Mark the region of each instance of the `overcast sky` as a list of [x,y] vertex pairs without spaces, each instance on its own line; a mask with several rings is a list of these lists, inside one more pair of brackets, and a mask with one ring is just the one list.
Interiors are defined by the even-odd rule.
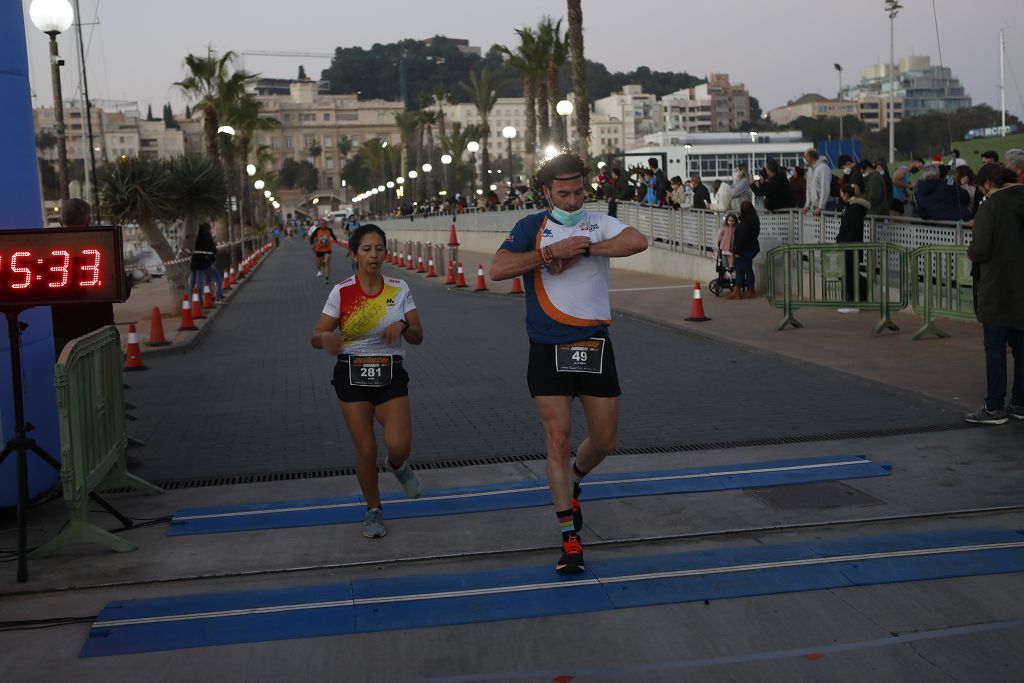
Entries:
[[[307,0],[230,2],[222,0],[80,0],[81,11],[85,28],[90,93],[94,99],[136,100],[141,110],[151,103],[157,116],[167,100],[179,111],[185,104],[170,83],[183,77],[183,55],[204,52],[209,43],[216,49],[332,52],[336,46],[364,46],[438,34],[467,39],[486,50],[494,43],[516,44],[515,27],[534,24],[546,13],[564,17],[565,2],[519,2],[391,0],[387,2],[334,2]],[[844,83],[859,79],[860,69],[889,57],[889,21],[881,0],[796,0],[709,2],[654,0],[632,3],[615,0],[583,0],[586,55],[616,72],[646,65],[656,70],[687,71],[700,77],[712,71],[729,73],[734,82],[744,82],[766,111],[810,91],[835,96],[839,86],[834,61],[844,66]],[[999,107],[999,27],[1006,28],[1006,105],[1018,117],[1024,113],[1019,83],[1024,84],[1024,1],[1020,0],[936,0],[943,63],[951,68],[975,102]],[[924,53],[937,63],[939,55],[932,1],[902,0],[905,5],[896,22],[896,57]],[[28,21],[29,0],[23,0],[35,105],[52,104],[46,37]],[[292,77],[301,62],[312,76],[328,65],[327,59],[246,56],[243,67],[269,76]],[[65,99],[70,99],[79,87],[72,31],[59,38],[61,53],[69,58],[63,76]]]

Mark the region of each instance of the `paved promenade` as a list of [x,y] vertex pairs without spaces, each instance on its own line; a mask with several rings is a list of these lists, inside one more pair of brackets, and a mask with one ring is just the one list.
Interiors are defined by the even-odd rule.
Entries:
[[[602,469],[620,476],[729,468],[762,474],[743,487],[586,500],[584,533],[591,584],[551,586],[557,533],[549,505],[389,520],[386,538],[367,542],[352,523],[325,523],[199,535],[169,535],[168,517],[198,507],[334,504],[358,493],[349,441],[329,381],[332,359],[310,347],[307,339],[329,289],[313,275],[313,258],[300,243],[285,240],[196,337],[181,337],[170,351],[143,354],[150,371],[130,375],[127,398],[138,407],[128,431],[142,441],[140,475],[171,486],[161,497],[112,493],[111,500],[141,526],[120,533],[140,548],[124,555],[82,546],[30,564],[31,580],[17,585],[12,562],[0,560],[0,680],[163,681],[755,681],[1017,681],[1024,662],[1024,468],[1021,463],[1024,421],[993,428],[965,427],[959,416],[980,397],[980,341],[972,325],[950,325],[952,340],[909,342],[915,319],[901,315],[902,333],[872,339],[870,315],[798,314],[806,329],[775,333],[779,313],[762,300],[730,302],[705,295],[711,323],[687,324],[692,282],[613,272],[614,340],[624,391],[619,452]],[[542,436],[525,385],[526,343],[522,302],[498,282],[489,293],[459,292],[405,270],[423,319],[427,341],[408,352],[414,422],[414,455],[428,496],[442,490],[515,488],[543,477]],[[882,476],[837,478],[788,485],[777,463],[857,456],[891,467]],[[55,534],[68,518],[60,500],[32,509],[29,541],[34,546]],[[498,581],[498,592],[416,601],[415,595],[480,587]],[[93,622],[111,611],[142,616],[143,624],[106,628]],[[118,311],[119,323],[147,313],[146,289]],[[470,283],[487,255],[462,253]],[[819,568],[830,551],[857,559]],[[635,585],[614,583],[614,570],[640,576]],[[384,492],[399,491],[390,474],[381,479]],[[92,519],[106,529],[117,524],[100,512]],[[671,579],[651,578],[661,570],[684,572]],[[0,547],[14,536],[0,523]],[[121,642],[116,628],[136,629]],[[942,537],[955,549],[931,547]]]

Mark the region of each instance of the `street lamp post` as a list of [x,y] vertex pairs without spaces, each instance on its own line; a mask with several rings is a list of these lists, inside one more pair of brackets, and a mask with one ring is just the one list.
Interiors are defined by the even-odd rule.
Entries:
[[[255,223],[253,200],[249,185],[244,182],[243,197],[243,201],[247,206],[250,222]],[[250,180],[254,177],[258,169],[254,164],[247,164],[244,171]],[[241,238],[242,242],[241,249],[241,258],[244,260],[246,256],[245,251],[245,241],[246,237],[244,233],[244,220],[242,223]]]
[[450,189],[451,185],[449,182],[449,166],[453,161],[452,155],[445,153],[440,158],[441,162],[444,167],[443,179],[444,185],[444,189],[446,193],[446,197],[450,195]]
[[894,107],[895,85],[894,42],[894,22],[899,11],[902,7],[897,0],[886,0],[885,8],[889,15],[890,21],[890,86],[888,107],[889,115],[889,163],[891,164],[895,162],[894,129]]
[[[229,252],[229,260],[232,267],[237,266],[236,254],[233,243],[232,218],[231,214],[232,204],[231,197],[229,196],[226,203],[227,207],[227,228]],[[243,201],[243,197],[236,197],[234,202],[238,211],[240,232],[242,231],[243,221],[243,213],[242,209]],[[218,127],[217,134],[225,134],[232,138],[235,138],[235,131],[233,127],[226,125]],[[240,189],[244,188],[245,184],[244,170],[241,176]]]
[[473,140],[469,142],[468,141],[466,149],[470,154],[470,162],[473,168],[472,179],[472,184],[471,191],[475,191],[476,187],[477,172],[475,155],[480,149],[479,141]]
[[512,153],[512,143],[517,135],[517,129],[510,125],[505,127],[502,132],[503,137],[507,140],[507,144],[509,183],[513,183],[514,177],[514,173]]
[[33,0],[29,9],[31,21],[41,31],[49,36],[49,45],[55,117],[57,125],[56,130],[58,157],[58,173],[61,202],[66,202],[69,198],[67,153],[60,73],[59,69],[63,62],[58,53],[57,35],[67,30],[74,21],[74,12],[68,0]]
[[556,104],[556,112],[563,118],[563,129],[562,142],[564,146],[568,146],[568,117],[574,112],[574,106],[572,102],[566,99],[563,99]]
[[839,128],[840,148],[840,152],[842,152],[842,141],[844,137],[844,132],[843,128],[844,124],[843,120],[844,116],[842,82],[842,66],[838,63],[834,63],[834,69],[838,72],[839,86],[838,96],[839,100]]

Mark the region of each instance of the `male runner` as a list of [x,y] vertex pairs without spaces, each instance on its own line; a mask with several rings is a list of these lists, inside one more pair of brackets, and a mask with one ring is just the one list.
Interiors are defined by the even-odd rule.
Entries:
[[316,276],[319,277],[323,272],[325,284],[329,284],[331,256],[333,245],[336,244],[343,247],[348,246],[338,241],[334,233],[325,220],[321,219],[317,224],[316,229],[311,232],[310,243],[314,250],[317,266]]
[[[562,553],[555,567],[559,573],[581,573],[585,568],[579,535],[583,517],[579,506],[580,482],[615,448],[620,390],[608,327],[611,321],[608,287],[609,258],[630,256],[647,249],[647,240],[640,232],[609,216],[582,211],[588,170],[583,160],[566,151],[541,165],[533,181],[550,206],[550,210],[523,218],[517,223],[492,260],[490,272],[492,280],[502,280],[525,275],[528,336],[530,340],[528,384],[545,431],[547,454],[547,477],[562,535]],[[578,395],[587,420],[588,434],[577,449],[575,462],[571,464],[571,401]]]

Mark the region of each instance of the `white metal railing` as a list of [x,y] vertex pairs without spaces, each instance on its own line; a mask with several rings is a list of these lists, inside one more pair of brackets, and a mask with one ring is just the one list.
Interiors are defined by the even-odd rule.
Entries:
[[[634,202],[618,202],[617,215],[620,220],[642,232],[654,247],[713,258],[718,232],[725,212],[696,209],[671,209],[644,205]],[[864,242],[890,242],[909,249],[927,245],[965,246],[971,242],[971,229],[961,222],[932,222],[911,218],[899,218],[887,216],[868,216],[865,221]],[[840,226],[841,213],[829,212],[816,216],[792,209],[774,212],[759,212],[761,230],[759,239],[763,253],[780,244],[834,243]],[[497,211],[471,211],[454,217],[459,231],[506,232],[521,218],[536,213],[538,209],[516,209]],[[387,219],[378,222],[387,230],[432,230],[449,228],[454,218],[450,213],[425,216]],[[585,209],[597,213],[606,213],[609,205],[604,202],[587,202]]]

